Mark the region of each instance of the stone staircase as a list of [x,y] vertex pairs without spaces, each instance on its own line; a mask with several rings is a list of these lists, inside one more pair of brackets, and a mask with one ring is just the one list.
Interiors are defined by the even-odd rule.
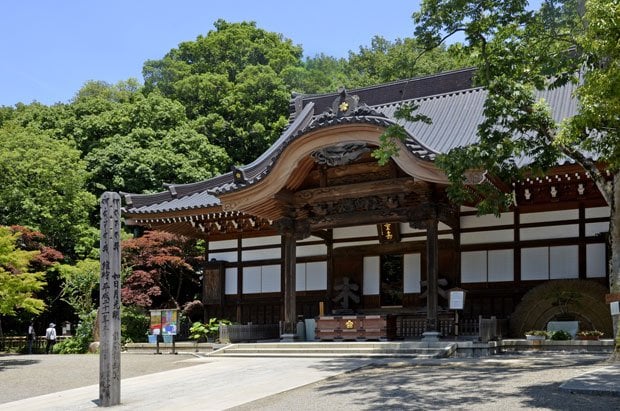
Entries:
[[426,359],[437,358],[446,358],[455,354],[458,345],[453,342],[407,342],[288,342],[284,343],[274,342],[232,344],[202,355],[215,356],[244,357],[353,357],[359,358],[374,357],[402,357]]

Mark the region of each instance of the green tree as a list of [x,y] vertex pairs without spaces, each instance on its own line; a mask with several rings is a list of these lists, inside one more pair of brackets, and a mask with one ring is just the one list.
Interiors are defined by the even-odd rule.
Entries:
[[47,237],[51,246],[70,254],[74,253],[74,246],[80,242],[89,224],[89,214],[97,202],[95,197],[84,189],[87,176],[84,163],[80,158],[80,153],[69,144],[18,126],[6,125],[0,131],[0,224],[5,225],[19,224],[31,227],[44,233]]
[[413,38],[397,39],[392,42],[380,36],[374,36],[369,47],[360,47],[357,53],[349,52],[347,74],[353,87],[365,86],[402,79],[431,74],[473,66],[474,60],[459,42],[448,47],[441,45],[431,48],[427,48],[417,40]]
[[291,41],[278,34],[259,29],[254,22],[230,23],[219,19],[214,25],[215,29],[193,41],[181,43],[177,48],[170,51],[160,60],[146,61],[143,68],[146,92],[160,91],[164,96],[183,103],[188,117],[200,133],[205,135],[215,144],[225,149],[235,164],[249,163],[262,154],[279,135],[286,124],[291,89],[282,79],[284,75],[301,66],[301,48],[293,45]]
[[291,66],[284,70],[281,76],[290,89],[295,92],[308,94],[325,93],[333,92],[342,86],[351,87],[347,58],[336,58],[322,53],[312,57],[308,58],[304,61],[302,66]]
[[[29,263],[40,253],[36,251],[27,251],[18,249],[16,244],[20,236],[19,232],[14,234],[9,227],[0,226],[0,316],[14,316],[20,310],[35,314],[40,313],[45,307],[44,302],[36,297],[36,293],[42,289],[45,284],[42,272],[31,272]],[[2,334],[2,327],[0,321],[0,337]]]
[[[452,182],[451,195],[457,201],[472,200],[465,191],[463,173],[469,169],[484,169],[504,179],[517,178],[522,171],[537,172],[555,163],[560,156],[566,156],[582,166],[591,176],[611,209],[610,242],[612,253],[609,265],[611,293],[620,292],[620,158],[620,21],[620,2],[616,0],[585,0],[543,1],[538,10],[528,10],[526,0],[447,1],[424,0],[420,12],[414,14],[417,36],[429,47],[437,46],[443,39],[457,32],[464,32],[468,47],[478,59],[478,82],[489,90],[484,110],[486,119],[479,127],[480,144],[473,146],[455,149],[439,161]],[[554,121],[546,104],[535,97],[536,90],[565,84],[570,81],[578,84],[577,95],[580,104],[578,113],[559,125]],[[487,198],[481,205],[483,210],[495,210],[507,204],[507,197],[490,186],[485,186]],[[616,356],[620,355],[620,320],[617,315],[613,322],[616,338]],[[516,167],[517,159],[531,157],[530,165],[525,169]],[[600,171],[599,164],[603,164],[613,177],[609,180]]]
[[55,268],[59,273],[62,280],[62,285],[61,298],[66,302],[74,309],[76,314],[81,318],[91,313],[95,308],[95,296],[92,294],[98,289],[100,275],[99,264],[98,260],[87,259],[78,261],[75,265],[59,264]]
[[[90,149],[85,155],[85,160],[91,173],[91,190],[99,194],[106,190],[134,192],[147,192],[160,191],[163,183],[188,183],[213,177],[226,169],[230,161],[224,150],[212,144],[204,134],[199,133],[186,117],[184,108],[179,102],[168,99],[156,91],[146,96],[139,95],[134,97],[132,102],[114,103],[107,110],[95,115],[89,115],[87,120],[96,131],[97,137],[88,137]],[[117,126],[111,126],[111,119],[115,119]],[[113,129],[105,130],[106,126]]]

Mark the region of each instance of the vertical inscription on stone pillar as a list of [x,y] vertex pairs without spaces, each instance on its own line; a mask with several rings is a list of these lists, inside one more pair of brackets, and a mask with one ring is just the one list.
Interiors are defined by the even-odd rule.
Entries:
[[120,309],[120,291],[121,287],[120,278],[120,230],[121,220],[120,209],[121,199],[118,193],[105,192],[101,198],[100,247],[100,301],[99,314],[100,348],[99,401],[100,406],[106,407],[120,404]]

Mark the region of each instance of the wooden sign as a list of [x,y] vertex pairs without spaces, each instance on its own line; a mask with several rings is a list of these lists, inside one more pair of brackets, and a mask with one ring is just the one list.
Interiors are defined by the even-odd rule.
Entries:
[[605,300],[607,304],[609,304],[616,301],[620,301],[620,293],[612,293],[610,294],[606,294],[605,296]]
[[399,223],[383,223],[377,225],[377,228],[379,236],[380,243],[394,243],[400,241],[400,236]]

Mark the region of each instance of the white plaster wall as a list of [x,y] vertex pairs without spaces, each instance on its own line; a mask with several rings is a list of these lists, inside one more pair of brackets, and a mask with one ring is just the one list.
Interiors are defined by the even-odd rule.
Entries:
[[586,244],[586,274],[588,278],[600,278],[606,276],[606,244],[602,243],[598,244]]
[[425,233],[425,230],[412,228],[410,227],[409,223],[401,223],[399,224],[400,232],[403,234],[421,233]]
[[567,246],[557,246],[549,248],[549,257],[550,261],[549,276],[550,279],[561,279],[566,278],[573,279],[578,278],[579,270],[578,245],[569,245]]
[[601,222],[597,223],[590,223],[586,224],[585,233],[586,236],[594,236],[601,233],[607,233],[609,230],[609,222]]
[[281,248],[276,248],[270,249],[250,250],[246,250],[242,252],[242,261],[250,261],[270,259],[277,259],[281,258]]
[[318,256],[325,256],[327,253],[327,247],[323,244],[317,244],[313,245],[302,246],[298,245],[296,249],[296,253],[297,257]]
[[209,260],[214,259],[221,261],[233,262],[237,262],[237,252],[235,251],[231,251],[229,252],[209,252]]
[[305,291],[306,289],[306,263],[297,263],[296,266],[296,291]]
[[487,254],[488,268],[488,282],[514,281],[514,249],[507,249],[505,250],[489,250]]
[[514,241],[514,231],[510,229],[506,230],[488,231],[469,233],[461,233],[461,244],[472,244],[491,243],[506,242],[510,242]]
[[585,211],[585,217],[588,218],[593,218],[610,217],[610,208],[608,207],[594,207],[592,208],[586,208]]
[[541,280],[549,278],[549,251],[548,247],[537,247],[535,248],[523,248],[521,251],[521,280]]
[[522,241],[548,239],[578,237],[579,233],[578,229],[578,225],[573,225],[550,226],[542,227],[522,228],[520,231],[520,236]]
[[270,265],[266,266],[261,266],[261,292],[265,293],[268,292],[279,292],[281,283],[281,265]]
[[578,219],[578,210],[574,209],[569,210],[563,210],[543,212],[531,213],[524,213],[520,215],[520,224],[537,223],[551,221],[557,221],[574,220]]
[[466,283],[487,282],[487,253],[486,250],[480,251],[461,252],[461,282]]
[[[224,241],[209,242],[208,247],[209,247],[208,260],[214,259],[222,261],[233,262],[237,262],[237,240],[226,240]],[[223,250],[225,249],[234,249],[234,250],[218,252],[217,250]]]
[[327,290],[327,262],[310,262],[306,264],[306,291],[319,290]]
[[333,235],[334,239],[340,239],[360,237],[371,236],[378,236],[377,228],[376,225],[368,225],[364,226],[360,226],[339,228],[333,229]]
[[225,294],[229,295],[233,294],[237,294],[237,282],[238,276],[237,278],[238,271],[237,273],[237,268],[225,268]]
[[243,294],[260,293],[261,291],[261,266],[255,267],[244,267],[243,274],[242,286],[242,290]]
[[460,219],[461,228],[465,229],[470,228],[490,227],[494,226],[503,225],[510,225],[514,224],[514,213],[510,212],[511,213],[504,213],[497,217],[493,214],[489,214],[480,216],[475,215],[471,216],[462,216]]
[[300,291],[327,290],[327,262],[310,262],[308,263],[296,263],[296,290]]
[[363,295],[380,295],[380,257],[376,256],[371,257],[364,257],[363,266],[364,270],[363,277]]
[[217,250],[229,248],[237,248],[237,240],[227,240],[223,241],[219,241],[209,242],[209,250]]
[[261,237],[243,238],[242,243],[243,247],[261,246],[268,245],[272,245],[278,248],[281,244],[281,236],[269,236],[267,237]]
[[421,256],[418,252],[414,254],[408,254],[404,255],[403,262],[403,293],[421,293]]

